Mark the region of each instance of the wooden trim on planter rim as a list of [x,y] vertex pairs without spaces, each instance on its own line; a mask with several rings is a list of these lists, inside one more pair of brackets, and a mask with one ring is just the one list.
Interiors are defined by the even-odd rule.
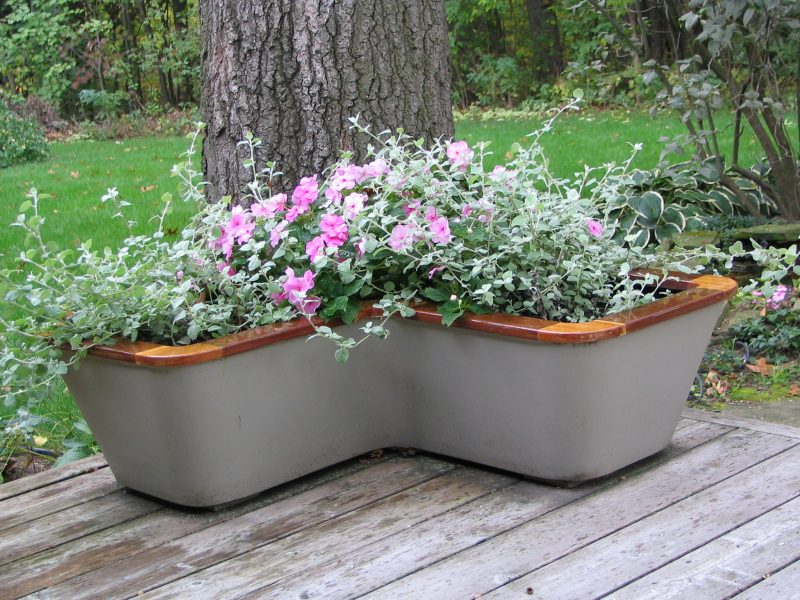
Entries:
[[[737,283],[731,279],[719,276],[674,274],[675,279],[666,282],[663,287],[679,292],[640,307],[584,323],[564,323],[529,317],[499,313],[484,315],[467,314],[457,320],[452,326],[493,334],[550,343],[583,344],[616,337],[728,299],[736,293]],[[120,341],[111,346],[97,346],[90,349],[90,354],[139,365],[157,367],[191,365],[214,360],[263,346],[312,334],[314,329],[306,319],[299,318],[289,322],[279,323],[233,334],[220,338],[183,346],[170,346],[144,342]],[[428,323],[441,323],[441,318],[433,304],[415,305],[416,314],[410,319]],[[377,317],[381,313],[367,305],[359,318]]]

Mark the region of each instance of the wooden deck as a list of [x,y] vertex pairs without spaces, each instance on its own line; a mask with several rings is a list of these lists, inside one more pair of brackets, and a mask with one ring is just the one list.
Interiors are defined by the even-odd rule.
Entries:
[[394,454],[351,461],[270,491],[242,505],[218,512],[179,510],[120,489],[101,456],[0,486],[0,598],[11,598],[267,598],[475,598],[691,598],[800,599],[800,429],[686,411],[669,449],[609,478],[565,490],[523,480],[512,475],[424,455],[405,457]]

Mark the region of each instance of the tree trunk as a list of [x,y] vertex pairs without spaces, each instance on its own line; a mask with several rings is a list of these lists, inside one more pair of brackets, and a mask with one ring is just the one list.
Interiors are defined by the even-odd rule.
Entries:
[[551,0],[525,0],[526,8],[532,45],[533,56],[534,74],[537,80],[545,82],[552,81],[560,75],[563,70],[563,52],[558,24]]
[[214,201],[225,195],[237,196],[251,176],[243,166],[244,151],[236,146],[248,130],[264,141],[256,161],[274,160],[284,177],[279,186],[289,188],[302,177],[319,172],[335,158],[342,147],[354,150],[356,160],[363,160],[368,140],[351,134],[348,118],[356,115],[376,133],[401,127],[412,136],[430,139],[453,134],[450,88],[448,33],[443,0],[395,0],[391,2],[363,0],[318,0],[309,3],[290,0],[200,0],[202,83],[201,108],[207,127],[203,158],[209,200]]

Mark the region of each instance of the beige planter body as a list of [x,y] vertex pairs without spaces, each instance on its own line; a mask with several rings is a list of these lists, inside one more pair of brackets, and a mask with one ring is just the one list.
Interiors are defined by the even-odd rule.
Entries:
[[[407,446],[509,470],[535,478],[563,482],[577,482],[605,475],[661,450],[669,443],[702,354],[729,292],[714,288],[715,302],[702,286],[667,299],[666,311],[649,309],[583,326],[546,325],[531,330],[531,324],[548,323],[528,318],[512,335],[493,333],[519,317],[486,318],[472,317],[459,328],[427,323],[435,317],[423,309],[415,320],[393,319],[388,340],[372,340],[352,353],[346,365],[334,362],[332,345],[320,340],[306,341],[307,326],[266,329],[267,343],[257,334],[178,349],[148,344],[122,344],[94,352],[66,380],[121,485],[183,506],[208,507],[231,502],[381,446]],[[697,306],[685,311],[675,299],[694,295]],[[555,343],[523,338],[560,337]],[[571,344],[568,339],[601,339]],[[663,312],[675,313],[674,318],[660,318]]]

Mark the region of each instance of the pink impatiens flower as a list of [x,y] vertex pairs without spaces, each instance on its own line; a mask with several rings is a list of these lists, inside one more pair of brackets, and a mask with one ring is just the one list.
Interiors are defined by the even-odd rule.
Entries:
[[303,177],[298,185],[294,190],[292,194],[292,206],[287,213],[286,220],[292,222],[309,210],[311,204],[316,200],[318,193],[318,184],[315,175],[308,177]]
[[366,239],[362,238],[355,245],[357,258],[363,257],[366,252]]
[[288,225],[287,221],[282,221],[271,230],[270,235],[270,244],[273,249],[280,244],[283,232],[284,232]]
[[434,222],[439,218],[436,210],[434,206],[429,206],[426,211],[425,216],[425,220],[430,223]]
[[446,151],[449,160],[453,166],[462,171],[466,171],[474,155],[474,153],[465,141],[449,142]]
[[306,293],[314,287],[314,274],[309,270],[305,271],[302,277],[297,277],[293,269],[288,267],[285,273],[285,278],[281,285],[283,292],[271,295],[276,302],[280,302],[287,300],[301,312],[305,314],[314,314],[320,305],[320,299],[315,297],[307,297]]
[[445,267],[443,266],[438,266],[430,269],[428,272],[429,279],[433,278],[435,274],[445,269]]
[[348,238],[348,228],[343,218],[336,214],[330,213],[323,216],[320,222],[320,228],[322,232],[322,237],[326,245],[336,248],[344,244]]
[[604,230],[602,224],[596,220],[590,218],[586,218],[586,223],[588,231],[593,237],[598,238],[602,237]]
[[389,168],[385,160],[381,159],[375,159],[375,160],[363,166],[365,177],[376,178],[385,175],[389,173]]
[[413,244],[415,232],[413,228],[401,224],[397,224],[392,231],[388,243],[390,247],[396,251],[404,250],[408,248]]
[[442,245],[449,243],[452,239],[452,235],[450,230],[448,221],[446,217],[440,217],[430,223],[430,228],[433,235],[432,238],[435,243]]
[[318,257],[324,255],[325,244],[324,240],[322,236],[316,236],[307,243],[305,247],[306,252],[309,258],[313,262]]
[[417,213],[421,205],[420,200],[413,200],[413,201],[406,203],[401,207],[407,218]]
[[364,168],[356,165],[344,165],[337,168],[332,177],[328,188],[325,192],[326,199],[338,204],[342,199],[342,191],[352,189],[366,178],[366,174]]
[[286,194],[280,193],[261,203],[256,203],[251,206],[250,209],[253,215],[258,218],[274,218],[278,212],[284,211],[287,199]]
[[366,194],[354,192],[346,196],[344,203],[344,218],[348,220],[352,220],[356,218],[357,215],[363,211],[367,198]]

